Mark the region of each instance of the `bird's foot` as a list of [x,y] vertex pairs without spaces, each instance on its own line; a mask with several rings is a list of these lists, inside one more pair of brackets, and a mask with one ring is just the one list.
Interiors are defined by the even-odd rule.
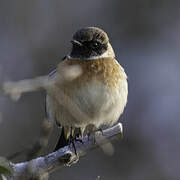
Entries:
[[77,155],[77,152],[75,144],[75,139],[71,134],[69,138],[69,143],[68,143],[70,147],[71,145],[71,143],[75,154]]
[[72,137],[74,136],[70,135],[69,140],[69,146],[72,145],[74,151],[77,156],[77,152],[75,142],[81,142],[79,143],[84,144],[83,140],[77,137],[78,136]]

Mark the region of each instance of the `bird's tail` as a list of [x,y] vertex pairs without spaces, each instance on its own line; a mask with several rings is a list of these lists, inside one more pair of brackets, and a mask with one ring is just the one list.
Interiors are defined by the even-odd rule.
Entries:
[[68,145],[69,144],[69,140],[65,138],[65,134],[64,127],[62,127],[61,135],[60,136],[57,143],[55,148],[53,152],[58,150],[59,149],[64,147]]

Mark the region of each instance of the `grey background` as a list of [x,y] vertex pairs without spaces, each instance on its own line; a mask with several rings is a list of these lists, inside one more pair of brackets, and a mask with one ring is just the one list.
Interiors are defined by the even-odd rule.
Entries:
[[[11,80],[17,80],[39,76],[49,73],[58,63],[63,56],[67,54],[71,46],[69,42],[74,32],[78,29],[85,26],[97,26],[105,30],[109,36],[117,58],[128,74],[129,86],[129,94],[127,107],[122,117],[120,118],[124,126],[124,137],[123,141],[114,143],[115,152],[112,157],[107,156],[99,150],[90,153],[85,157],[81,159],[79,163],[69,168],[64,168],[57,171],[50,178],[54,180],[58,179],[73,180],[95,180],[98,175],[104,180],[180,180],[180,174],[179,167],[180,157],[179,153],[180,149],[180,124],[179,117],[180,98],[179,94],[180,86],[179,80],[180,76],[180,2],[176,0],[116,0],[112,1],[108,0],[81,0],[77,1],[71,0],[67,1],[53,0],[33,0],[29,1],[19,0],[0,0],[0,81]],[[22,149],[33,143],[39,135],[40,125],[44,116],[44,92],[35,92],[23,95],[21,99],[17,102],[13,102],[8,98],[0,94],[0,115],[2,116],[0,124],[0,156],[5,156]],[[16,160],[19,161],[24,159],[22,158]]]

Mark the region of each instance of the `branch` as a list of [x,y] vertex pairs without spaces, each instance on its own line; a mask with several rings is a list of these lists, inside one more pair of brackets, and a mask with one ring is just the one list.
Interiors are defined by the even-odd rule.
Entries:
[[48,178],[49,173],[51,173],[58,168],[61,168],[65,166],[69,166],[75,163],[79,160],[79,157],[84,156],[87,152],[99,147],[99,146],[103,148],[103,146],[108,144],[111,141],[118,138],[122,136],[122,125],[123,124],[119,123],[118,124],[101,132],[100,131],[96,132],[94,136],[90,136],[89,139],[87,136],[83,137],[83,144],[79,142],[75,142],[76,152],[77,150],[77,156],[74,152],[74,150],[72,146],[67,146],[58,150],[58,151],[51,153],[48,155],[34,159],[33,160],[15,164],[11,163],[13,167],[14,171],[13,174],[12,179],[41,179],[42,176],[47,176]]

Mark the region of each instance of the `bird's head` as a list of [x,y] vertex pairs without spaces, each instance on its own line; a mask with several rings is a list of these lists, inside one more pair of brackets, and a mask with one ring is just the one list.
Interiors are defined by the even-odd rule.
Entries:
[[70,58],[87,59],[91,60],[92,59],[105,58],[107,57],[114,58],[115,55],[111,45],[109,42],[109,39],[107,35],[102,29],[95,27],[86,27],[79,30],[73,35],[72,44],[72,49],[70,54]]

